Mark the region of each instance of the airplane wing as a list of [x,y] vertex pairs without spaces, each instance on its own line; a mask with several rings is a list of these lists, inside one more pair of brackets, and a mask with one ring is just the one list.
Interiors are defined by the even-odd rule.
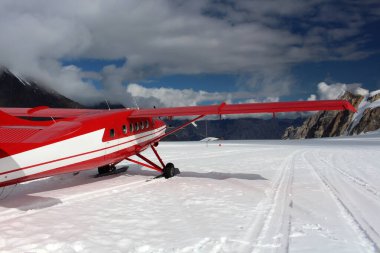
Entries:
[[[243,113],[273,113],[284,112],[307,111],[330,110],[345,110],[356,111],[354,107],[347,101],[343,100],[324,100],[320,101],[307,101],[285,102],[263,103],[231,104],[223,103],[219,105],[199,106],[177,107],[166,108],[148,109],[131,110],[130,118],[167,116],[168,117],[181,116],[204,115],[240,114]],[[40,107],[28,108],[0,108],[0,111],[16,117],[32,117],[65,118],[76,117],[84,115],[100,113],[108,111],[109,110],[93,109],[76,109],[50,108],[46,106],[38,106]],[[122,111],[126,109],[118,109]]]
[[323,100],[319,101],[307,101],[285,102],[261,103],[233,104],[229,104],[223,103],[219,105],[203,106],[176,107],[168,108],[146,109],[135,110],[131,113],[130,118],[149,117],[158,117],[163,116],[172,117],[177,116],[212,115],[252,113],[268,113],[291,112],[307,111],[330,110],[349,110],[355,112],[357,111],[347,100]]
[[45,118],[43,117],[52,118],[50,117],[57,118],[68,118],[82,116],[82,115],[98,113],[106,111],[107,110],[89,109],[76,109],[54,108],[50,108],[46,106],[38,106],[40,107],[28,108],[0,108],[0,111],[4,112],[10,115],[17,117],[38,117]]

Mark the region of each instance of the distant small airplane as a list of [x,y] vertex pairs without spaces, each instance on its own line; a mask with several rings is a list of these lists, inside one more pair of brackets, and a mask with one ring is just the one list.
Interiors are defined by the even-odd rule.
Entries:
[[[117,172],[115,165],[126,159],[131,162],[157,171],[166,178],[171,178],[180,172],[172,163],[164,163],[156,149],[159,141],[207,115],[273,113],[297,111],[336,110],[356,110],[349,102],[342,100],[326,100],[324,101],[312,101],[236,104],[229,104],[223,103],[218,105],[146,109],[124,109],[106,110],[84,109],[61,109],[42,106],[31,108],[0,108],[0,187],[45,177],[66,173],[73,173],[94,168],[98,168],[99,175],[106,175]],[[197,116],[184,124],[166,133],[166,124],[158,117],[167,117],[171,119],[177,116]],[[141,154],[145,150],[150,147],[157,157],[158,163],[152,161]],[[130,158],[135,155],[140,158],[143,162]]]

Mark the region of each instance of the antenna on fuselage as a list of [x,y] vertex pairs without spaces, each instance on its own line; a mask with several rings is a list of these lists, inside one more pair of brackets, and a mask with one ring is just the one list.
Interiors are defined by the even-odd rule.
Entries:
[[139,111],[139,107],[137,102],[134,96],[132,96],[133,99],[136,107]]
[[111,109],[107,100],[106,98],[105,100],[106,104],[108,108],[108,110],[112,110]]

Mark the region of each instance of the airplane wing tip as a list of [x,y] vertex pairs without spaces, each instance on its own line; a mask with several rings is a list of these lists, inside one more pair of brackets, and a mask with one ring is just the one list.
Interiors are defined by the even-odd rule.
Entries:
[[355,113],[357,112],[356,108],[348,101],[344,101],[344,104],[343,105],[345,109]]

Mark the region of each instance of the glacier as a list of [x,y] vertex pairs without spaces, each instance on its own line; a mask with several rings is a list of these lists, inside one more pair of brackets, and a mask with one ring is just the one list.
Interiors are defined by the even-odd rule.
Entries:
[[[157,173],[123,161],[118,167],[129,166],[128,173],[94,179],[97,169],[82,172],[77,175],[68,174],[32,181],[2,189],[0,204],[0,223],[1,229],[0,252],[320,252],[379,252],[380,242],[380,173],[380,131],[363,135],[344,137],[300,140],[246,141],[181,142],[163,142],[158,148],[164,160],[172,162],[181,170],[181,174],[171,179],[153,179]],[[146,152],[148,157],[153,158],[154,154]]]

